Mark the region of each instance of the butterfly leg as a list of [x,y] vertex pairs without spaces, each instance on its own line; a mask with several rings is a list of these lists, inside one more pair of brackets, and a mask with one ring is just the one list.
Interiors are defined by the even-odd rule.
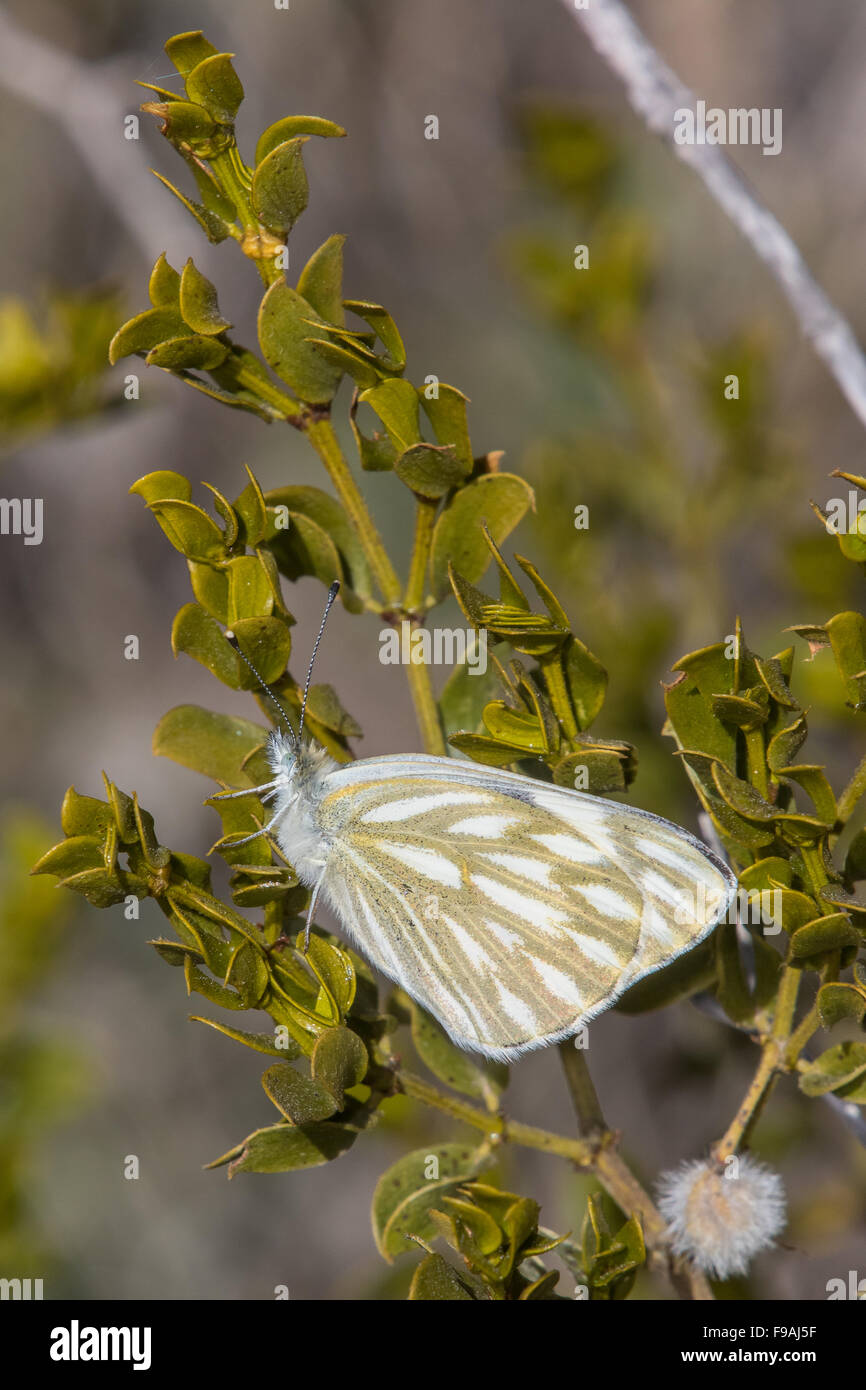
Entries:
[[247,843],[266,834],[274,826],[284,813],[284,808],[281,808],[265,825],[255,832],[238,840],[234,840],[225,847],[233,849],[239,846]]
[[304,955],[308,952],[312,921],[317,901],[318,895],[324,879],[324,869],[313,889],[307,915],[304,939]]
[[273,781],[256,787],[234,791],[222,791],[213,795],[209,800],[235,799],[241,797],[251,795],[257,795],[277,787],[283,779],[279,777]]

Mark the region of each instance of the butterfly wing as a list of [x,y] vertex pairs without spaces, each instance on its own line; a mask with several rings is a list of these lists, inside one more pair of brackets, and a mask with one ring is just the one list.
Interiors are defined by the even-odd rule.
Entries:
[[624,989],[699,942],[725,914],[737,885],[726,865],[687,832],[649,813],[485,766],[419,755],[365,760],[332,772],[324,780],[317,818],[329,847],[323,890],[361,952],[435,1016],[459,1045],[503,1060],[564,1037],[614,1002]]

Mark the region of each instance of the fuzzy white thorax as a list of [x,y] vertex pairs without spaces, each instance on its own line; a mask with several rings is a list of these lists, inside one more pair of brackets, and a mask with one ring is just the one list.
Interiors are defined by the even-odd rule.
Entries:
[[304,886],[313,888],[320,878],[327,859],[328,843],[320,828],[317,811],[324,792],[324,780],[339,766],[326,750],[308,743],[294,745],[284,733],[276,731],[269,735],[267,754],[274,776],[280,780],[273,792],[273,807],[276,818],[274,829],[275,838]]

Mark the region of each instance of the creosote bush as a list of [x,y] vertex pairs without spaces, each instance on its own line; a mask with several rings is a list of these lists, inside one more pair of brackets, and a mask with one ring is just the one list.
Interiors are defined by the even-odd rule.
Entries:
[[[212,243],[233,240],[262,281],[257,348],[236,343],[214,286],[191,259],[178,270],[161,255],[150,278],[150,306],[119,328],[111,343],[111,361],[135,355],[223,405],[299,430],[319,456],[334,492],[289,484],[264,493],[253,475],[234,499],[211,487],[211,509],[178,471],[151,472],[132,487],[188,567],[192,597],[173,619],[172,644],[232,689],[250,691],[267,721],[274,711],[226,634],[227,629],[297,721],[302,694],[282,580],[339,580],[346,610],[414,631],[453,593],[468,623],[496,648],[487,678],[457,667],[437,701],[424,663],[405,666],[424,747],[602,795],[625,792],[637,773],[637,750],[591,732],[605,701],[609,674],[575,633],[559,599],[530,559],[505,560],[502,545],[535,503],[529,484],[471,445],[465,395],[445,383],[411,384],[403,341],[390,313],[372,300],[343,298],[341,235],[331,236],[311,257],[293,286],[286,281],[287,240],[309,197],[303,145],[346,133],[324,117],[286,116],[263,132],[248,166],[236,143],[234,123],[244,92],[231,60],[196,32],[174,36],[165,47],[184,84],[184,95],[151,84],[147,104],[196,186],[192,196],[161,177]],[[380,1179],[373,1202],[374,1237],[386,1261],[414,1251],[411,1299],[624,1299],[644,1266],[685,1297],[709,1297],[708,1277],[741,1268],[709,1239],[689,1243],[668,1194],[660,1210],[632,1172],[602,1114],[581,1049],[570,1040],[559,1048],[580,1125],[576,1138],[534,1128],[504,1113],[507,1068],[461,1053],[420,1006],[394,988],[383,999],[366,963],[318,925],[302,950],[308,895],[270,834],[240,843],[266,821],[257,798],[210,801],[222,824],[214,851],[230,866],[230,903],[214,895],[207,860],[160,844],[152,815],[106,777],[102,799],[69,790],[62,809],[63,839],[35,866],[100,907],[152,897],[167,923],[153,947],[215,1014],[192,1019],[268,1059],[261,1083],[276,1114],[209,1165],[239,1172],[280,1173],[333,1161],[353,1148],[398,1094],[451,1116],[461,1138],[406,1154]],[[627,1013],[654,1009],[702,992],[757,1045],[756,1073],[742,1105],[705,1158],[709,1190],[756,1168],[745,1149],[776,1078],[790,1075],[803,1096],[866,1105],[866,969],[859,960],[866,918],[854,886],[866,873],[866,832],[845,833],[866,784],[866,759],[838,795],[819,766],[799,759],[809,731],[796,680],[807,649],[831,646],[852,708],[866,708],[866,618],[848,612],[793,630],[807,645],[764,657],[750,650],[741,626],[678,661],[665,696],[673,768],[687,780],[748,895],[774,894],[772,931],[748,911],[671,965],[633,987],[616,1006]],[[254,787],[269,780],[264,723],[184,704],[166,713],[154,735],[154,749],[224,788]],[[497,1156],[504,1144],[532,1147],[574,1164],[598,1180],[578,1238],[539,1226],[539,1205],[498,1185]],[[348,414],[361,472],[387,473],[414,498],[415,532],[407,577],[399,578],[331,424],[332,404],[345,377],[352,388]],[[349,761],[360,728],[332,686],[319,684],[309,690],[306,731],[338,761]],[[780,1223],[765,1212],[761,1241],[741,1244],[750,1256],[776,1236]],[[254,1010],[267,1018],[258,1031],[232,1026],[229,1016]],[[845,554],[864,562],[866,540],[839,536]],[[566,1294],[547,1258],[554,1250],[571,1276]],[[804,1050],[820,1034],[818,1055]]]

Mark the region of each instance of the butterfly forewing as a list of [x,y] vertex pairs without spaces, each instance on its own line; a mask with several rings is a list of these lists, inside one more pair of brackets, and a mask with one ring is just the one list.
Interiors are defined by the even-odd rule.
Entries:
[[627,986],[695,944],[725,912],[736,884],[725,866],[689,834],[650,814],[481,765],[420,756],[372,759],[331,772],[324,780],[316,818],[329,848],[323,888],[360,950],[440,1020],[456,1043],[504,1059],[565,1036],[612,1003]]

